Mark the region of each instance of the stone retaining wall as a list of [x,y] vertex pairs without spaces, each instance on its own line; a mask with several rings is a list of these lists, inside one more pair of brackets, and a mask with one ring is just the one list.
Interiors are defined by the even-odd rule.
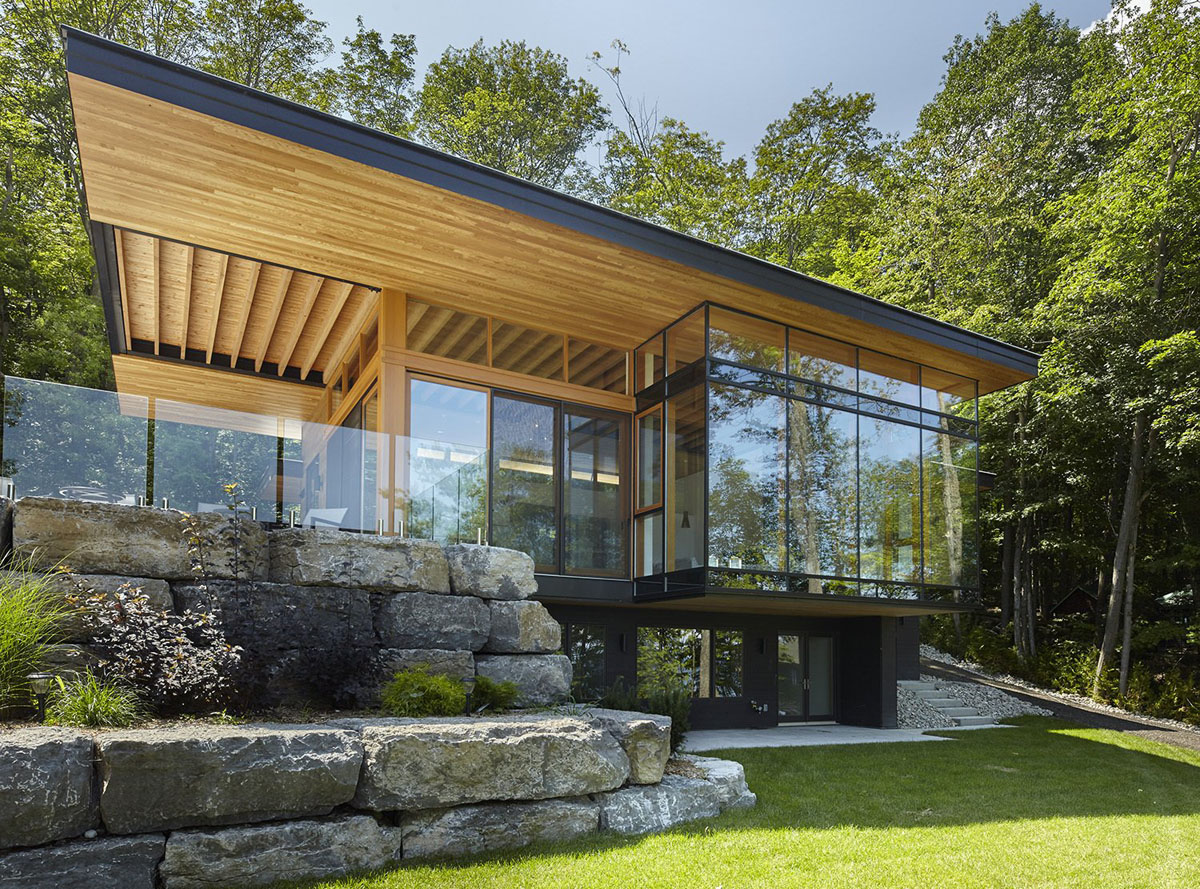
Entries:
[[[179,511],[26,497],[12,505],[11,547],[16,556],[46,566],[67,565],[71,572],[54,583],[65,596],[81,589],[111,592],[126,583],[143,591],[156,609],[219,609],[228,640],[244,649],[244,686],[251,704],[264,706],[377,707],[380,687],[397,671],[422,664],[459,680],[478,674],[515,681],[520,690],[519,706],[537,706],[565,701],[570,690],[570,663],[559,651],[562,630],[542,605],[527,598],[537,591],[532,561],[525,553],[464,544],[444,548],[431,541],[353,534],[327,529],[263,529],[258,523],[214,513],[188,517]],[[81,620],[74,616],[64,628],[64,641],[52,651],[49,668],[61,674],[96,665],[105,658]],[[197,535],[206,555],[203,581],[194,569],[187,537]]]
[[[649,832],[754,802],[739,764],[695,759],[707,778],[663,777],[669,753],[670,719],[661,716],[594,709],[569,712],[439,719],[350,718],[319,725],[198,725],[92,733],[50,727],[0,732],[0,886],[22,889],[180,889],[259,885],[282,879],[327,877],[413,859],[491,851],[608,830],[624,833]],[[189,524],[175,511],[26,497],[9,508],[0,501],[0,548],[45,565],[68,565],[71,573],[53,581],[59,594],[137,586],[161,610],[219,610],[228,640],[245,648],[244,663],[259,703],[378,705],[380,686],[397,671],[420,664],[460,680],[480,675],[517,682],[520,706],[552,705],[567,699],[571,664],[559,651],[561,628],[537,601],[532,559],[511,550],[300,529],[273,530],[210,513]],[[60,673],[99,663],[106,656],[80,620],[71,620],[51,666]],[[198,583],[187,534],[197,535],[207,556],[206,578]],[[4,522],[12,512],[11,541]]]
[[22,729],[0,734],[0,854],[0,885],[25,889],[188,889],[260,885],[283,879],[329,877],[415,859],[458,856],[520,847],[536,841],[563,840],[603,830],[640,834],[755,803],[739,763],[692,758],[707,778],[663,777],[669,751],[670,719],[611,710],[584,710],[572,715],[551,713],[487,718],[409,719],[346,719],[323,725],[180,726],[83,734],[69,729]]

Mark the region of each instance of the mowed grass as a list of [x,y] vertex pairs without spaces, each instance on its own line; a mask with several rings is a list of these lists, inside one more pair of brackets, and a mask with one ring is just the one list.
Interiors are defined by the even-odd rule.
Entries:
[[1051,887],[1200,888],[1200,754],[1108,731],[1086,729],[1046,718],[1025,718],[1015,728],[955,733],[953,741],[808,748],[737,750],[714,754],[744,762],[750,786],[759,796],[758,807],[679,827],[662,835],[629,839],[600,835],[570,843],[454,862],[408,866],[368,876],[305,884],[326,889],[436,889],[440,887],[545,887],[582,889],[664,887],[902,887]]

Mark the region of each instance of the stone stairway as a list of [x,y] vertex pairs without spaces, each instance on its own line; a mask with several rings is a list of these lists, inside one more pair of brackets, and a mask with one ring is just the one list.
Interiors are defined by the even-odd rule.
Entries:
[[965,705],[962,700],[951,696],[949,692],[942,690],[937,682],[920,680],[902,680],[897,683],[899,687],[912,692],[934,709],[953,720],[956,726],[994,725],[996,720],[992,717],[980,714],[978,710]]

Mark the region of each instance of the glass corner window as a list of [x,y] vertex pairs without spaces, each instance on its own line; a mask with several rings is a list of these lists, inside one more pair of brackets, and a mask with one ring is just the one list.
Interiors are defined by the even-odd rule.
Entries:
[[646,342],[636,350],[634,358],[634,380],[633,391],[636,393],[653,385],[663,379],[665,374],[665,360],[664,335],[660,333]]

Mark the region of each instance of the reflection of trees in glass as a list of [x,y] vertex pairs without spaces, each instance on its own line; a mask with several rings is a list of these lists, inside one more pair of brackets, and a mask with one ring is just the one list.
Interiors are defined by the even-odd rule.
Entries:
[[977,583],[977,556],[974,542],[977,446],[972,441],[942,432],[923,430],[924,450],[925,580],[932,583],[974,587]]
[[223,506],[226,500],[224,485],[236,482],[247,507],[254,506],[264,518],[273,517],[276,493],[278,437],[169,421],[155,421],[154,440],[154,498],[159,503],[165,496],[173,507],[189,511],[200,510],[202,504]]
[[710,389],[709,482],[709,552],[724,565],[749,569],[783,570],[784,543],[783,536],[785,503],[784,430],[784,398],[755,391],[712,385]]
[[688,688],[695,697],[700,694],[700,657],[701,635],[699,630],[655,627],[639,627],[637,631],[637,693],[641,698],[682,685]]
[[566,413],[565,420],[567,450],[564,497],[564,558],[567,571],[623,575],[628,571],[626,543],[628,528],[622,500],[621,471],[622,426],[619,420]]
[[[856,477],[857,439],[856,418],[852,413],[792,400],[788,409],[789,461],[790,571],[814,575],[857,576],[857,528]],[[822,593],[821,581],[810,577],[808,592],[815,594]]]
[[4,383],[3,474],[13,477],[17,496],[38,495],[59,496],[62,489],[70,487],[91,487],[115,501],[146,495],[146,474],[148,431],[146,398],[53,383],[28,380],[9,376]]
[[591,701],[599,699],[605,691],[605,627],[601,625],[592,625],[570,624],[566,634],[568,641],[566,653],[573,666],[571,692],[575,701]]
[[637,632],[638,654],[637,658],[638,694],[644,696],[681,685],[690,689],[694,697],[734,697],[742,695],[744,634],[738,630],[702,630],[687,628],[639,627]]
[[919,537],[920,519],[919,474],[920,446],[919,429],[865,416],[860,417],[859,483],[860,511],[860,569],[862,577],[889,580],[917,580],[920,567]]
[[738,334],[712,327],[710,331],[710,354],[713,358],[771,370],[782,370],[785,350],[782,345],[765,342],[757,338]]

